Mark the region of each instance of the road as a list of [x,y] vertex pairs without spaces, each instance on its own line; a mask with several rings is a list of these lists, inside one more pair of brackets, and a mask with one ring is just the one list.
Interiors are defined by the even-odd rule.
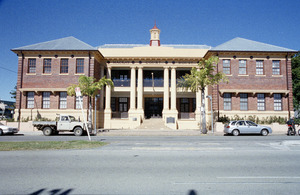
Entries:
[[[300,137],[276,136],[258,136],[167,136],[123,136],[119,137],[107,136],[96,136],[91,139],[105,141],[111,144],[97,149],[77,150],[43,151],[26,151],[0,152],[2,165],[0,169],[1,176],[0,189],[0,194],[103,194],[187,194],[299,194],[300,186]],[[41,136],[2,136],[0,141],[9,141],[26,139],[33,140],[63,140],[86,139],[86,137],[64,136],[45,137]]]

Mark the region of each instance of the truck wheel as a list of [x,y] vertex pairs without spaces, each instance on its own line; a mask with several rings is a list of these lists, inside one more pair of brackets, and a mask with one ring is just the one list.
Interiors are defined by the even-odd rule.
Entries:
[[4,135],[3,134],[3,132],[0,128],[0,136]]
[[50,136],[52,133],[52,129],[49,127],[45,127],[43,130],[43,134],[46,136]]
[[74,130],[74,135],[77,136],[81,136],[83,133],[83,129],[80,127],[76,127]]

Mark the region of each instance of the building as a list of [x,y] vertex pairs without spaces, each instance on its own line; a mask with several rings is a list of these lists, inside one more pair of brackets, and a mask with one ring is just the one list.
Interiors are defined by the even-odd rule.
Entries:
[[[80,75],[86,75],[100,79],[105,75],[113,80],[115,87],[106,86],[100,93],[97,104],[97,128],[139,128],[143,121],[152,118],[160,118],[164,125],[173,129],[199,129],[201,92],[194,93],[190,91],[184,91],[177,87],[177,80],[190,71],[192,67],[196,67],[200,59],[216,55],[220,60],[215,71],[222,71],[228,76],[229,84],[222,83],[216,86],[206,88],[206,94],[212,96],[214,119],[224,115],[229,116],[239,115],[244,116],[255,115],[259,117],[274,116],[289,117],[293,111],[292,92],[291,58],[297,51],[241,38],[236,38],[215,47],[204,45],[164,45],[160,43],[160,31],[155,25],[150,31],[150,44],[143,45],[131,44],[107,44],[97,47],[93,47],[73,37],[69,37],[12,49],[18,56],[18,79],[17,86],[16,117],[23,118],[30,117],[34,119],[37,115],[48,118],[55,118],[58,113],[67,113],[80,117],[78,99],[67,95],[66,88],[70,85],[76,83]],[[84,96],[83,100],[85,112],[88,112],[88,98]],[[210,106],[207,106],[206,114],[210,116]],[[206,99],[206,105],[210,105],[210,100]]]

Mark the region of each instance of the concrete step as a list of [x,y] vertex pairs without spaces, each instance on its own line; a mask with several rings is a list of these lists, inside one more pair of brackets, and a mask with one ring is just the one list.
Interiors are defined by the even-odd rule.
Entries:
[[164,124],[164,122],[162,118],[151,118],[149,119],[145,119],[142,124],[138,129],[157,130],[170,130],[170,128],[166,127]]

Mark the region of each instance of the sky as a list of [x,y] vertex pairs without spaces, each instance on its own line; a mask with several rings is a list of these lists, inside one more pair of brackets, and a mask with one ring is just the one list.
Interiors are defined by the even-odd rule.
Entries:
[[150,30],[154,25],[155,21],[161,32],[160,37],[161,44],[204,44],[214,47],[234,38],[239,37],[300,51],[300,27],[299,22],[300,14],[299,10],[300,6],[300,0],[253,0],[249,1],[237,0],[83,0],[0,0],[0,100],[14,101],[11,97],[10,92],[16,86],[17,80],[18,56],[10,50],[19,47],[66,37],[72,36],[92,46],[99,46],[105,44],[149,44],[150,38]]

